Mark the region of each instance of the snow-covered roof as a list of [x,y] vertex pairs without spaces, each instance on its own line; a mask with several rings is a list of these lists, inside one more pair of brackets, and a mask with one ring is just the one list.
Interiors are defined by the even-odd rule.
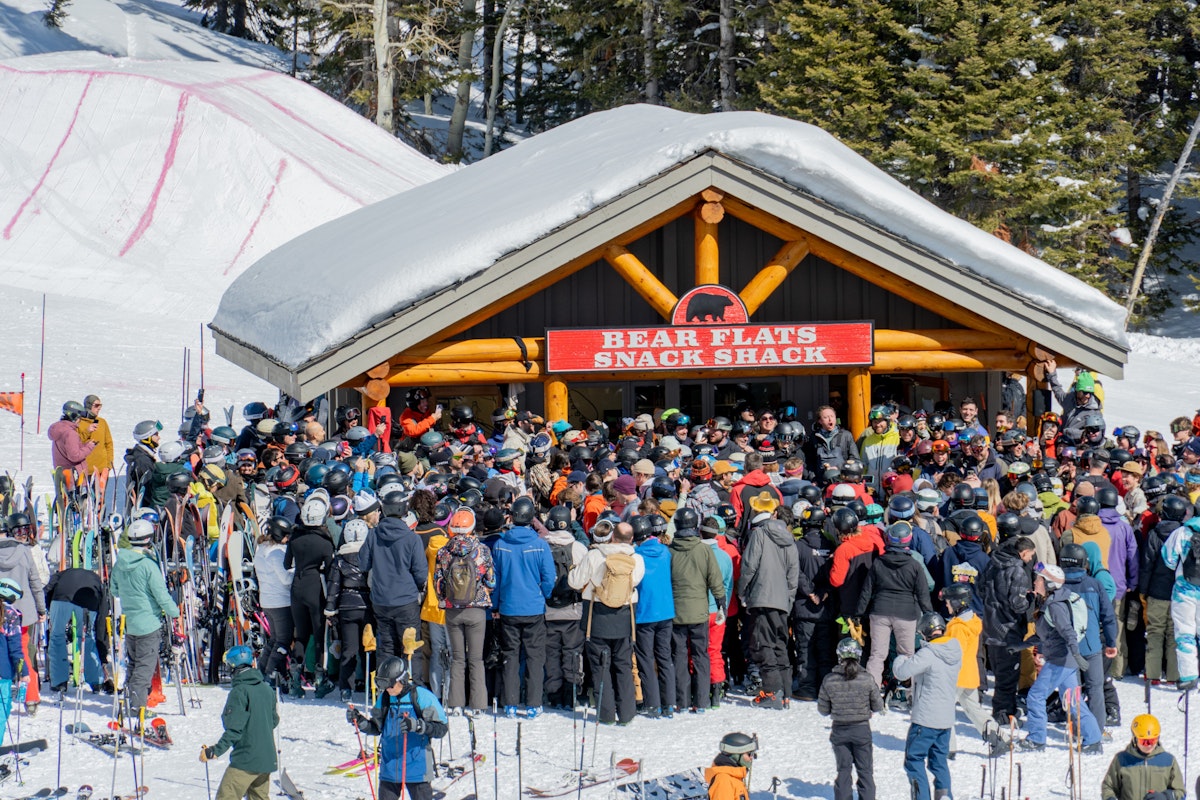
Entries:
[[[696,115],[640,104],[598,113],[555,128],[490,158],[400,196],[391,198],[310,231],[262,258],[233,283],[223,298],[212,326],[217,333],[292,373],[375,325],[483,271],[504,257],[706,152],[714,151],[763,173],[926,252],[951,269],[956,268],[1044,310],[1055,310],[1064,322],[1109,343],[1123,354],[1127,348],[1122,309],[1095,289],[929,203],[815,126],[754,112]],[[352,302],[330,303],[330,298],[346,292],[344,272],[328,266],[348,258],[353,262],[355,291]],[[263,288],[288,282],[290,291],[263,299]]]
[[0,268],[0,283],[42,292],[50,275],[58,285],[85,282],[95,297],[124,307],[211,317],[223,288],[258,258],[314,226],[447,174],[451,169],[430,160],[318,90],[283,74],[233,64],[197,61],[141,61],[76,50],[0,61]]

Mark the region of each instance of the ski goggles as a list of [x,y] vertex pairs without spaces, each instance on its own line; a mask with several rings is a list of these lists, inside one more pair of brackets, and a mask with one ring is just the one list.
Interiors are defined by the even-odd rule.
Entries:
[[1145,751],[1153,750],[1157,745],[1159,741],[1159,737],[1155,737],[1151,738],[1137,738],[1138,745]]
[[931,442],[931,451],[935,453],[945,453],[949,452],[951,448],[949,443],[945,440],[936,440]]

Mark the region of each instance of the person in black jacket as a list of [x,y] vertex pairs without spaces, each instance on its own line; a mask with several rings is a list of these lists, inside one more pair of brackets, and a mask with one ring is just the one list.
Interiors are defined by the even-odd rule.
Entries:
[[[830,740],[834,750],[837,772],[834,787],[834,800],[854,800],[853,788],[857,788],[858,800],[875,800],[875,783],[873,777],[873,745],[869,721],[873,713],[883,711],[883,703],[878,684],[859,666],[863,648],[853,638],[845,637],[837,647],[838,664],[822,682],[818,699],[818,713],[832,718]],[[852,768],[857,774],[856,787],[851,786]]]
[[404,499],[405,492],[400,484],[389,484],[380,495],[384,516],[368,536],[359,553],[359,563],[362,570],[368,573],[377,642],[377,656],[381,662],[389,656],[403,656],[402,642],[404,631],[411,627],[418,633],[421,628],[420,607],[428,579],[428,563],[420,537],[407,525],[408,506]]
[[821,508],[812,507],[802,511],[796,545],[799,563],[799,586],[791,612],[791,626],[793,637],[793,649],[796,659],[793,696],[802,701],[816,701],[818,687],[833,667],[834,633],[832,606],[829,582],[829,562],[832,551],[827,540],[821,534],[826,515]]
[[295,569],[291,589],[294,631],[290,694],[299,698],[304,698],[303,672],[306,650],[310,637],[316,637],[318,683],[315,690],[318,697],[323,697],[335,688],[325,677],[324,663],[324,579],[333,563],[334,547],[325,525],[330,509],[328,497],[323,490],[317,490],[306,500],[301,512],[301,525],[294,530],[287,543],[284,560],[284,569]]
[[1026,536],[1019,536],[1003,543],[991,553],[991,561],[980,577],[980,597],[983,603],[983,633],[995,680],[992,702],[993,717],[1002,728],[1009,727],[1009,718],[1017,716],[1018,710],[1016,696],[1020,674],[1020,655],[1033,608],[1030,599],[1032,588],[1030,565],[1036,554],[1034,542]]
[[107,616],[110,602],[106,588],[98,574],[92,570],[83,568],[70,568],[56,572],[44,590],[49,610],[49,669],[52,691],[66,692],[71,669],[71,662],[67,645],[68,629],[74,619],[77,642],[83,641],[83,676],[94,692],[99,692],[105,686],[111,691],[111,682],[105,681],[102,662],[107,660],[107,645],[104,625],[96,625],[97,619]]
[[884,667],[890,648],[891,638],[895,636],[897,654],[910,656],[915,653],[916,625],[922,613],[932,610],[929,595],[929,585],[923,565],[911,554],[912,528],[906,521],[897,521],[888,528],[885,553],[873,562],[859,598],[855,616],[862,618],[870,609],[870,631],[871,651],[867,669],[878,686],[882,686]]
[[1171,600],[1175,579],[1175,570],[1169,567],[1162,558],[1162,547],[1187,516],[1188,506],[1186,499],[1175,495],[1167,495],[1161,502],[1159,513],[1160,521],[1148,532],[1145,544],[1141,547],[1138,592],[1144,597],[1147,616],[1145,678],[1155,684],[1163,681],[1163,664],[1165,659],[1166,681],[1176,683],[1179,677],[1173,623],[1171,616]]
[[351,701],[362,647],[362,631],[370,614],[370,594],[366,575],[359,563],[359,552],[369,532],[366,522],[360,519],[354,519],[347,522],[342,531],[342,542],[333,561],[326,587],[327,593],[325,615],[338,629],[342,646],[338,676],[341,702]]

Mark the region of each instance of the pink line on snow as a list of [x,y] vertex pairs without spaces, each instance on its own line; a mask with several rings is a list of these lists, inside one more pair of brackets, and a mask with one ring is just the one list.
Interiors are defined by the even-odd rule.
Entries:
[[231,269],[236,265],[253,235],[260,221],[269,207],[287,166],[287,160],[281,158],[277,170],[274,181],[266,196],[258,214],[251,225],[235,256],[223,273],[223,275],[228,275]]
[[189,95],[186,91],[181,93],[177,109],[176,118],[160,173],[148,203],[137,225],[127,241],[119,252],[119,256],[123,257],[144,234],[151,224],[166,177],[174,163],[183,128],[186,107]]
[[3,231],[3,238],[8,241],[11,237],[12,230],[28,205],[36,195],[43,185],[72,133],[79,116],[81,108],[90,88],[94,76],[89,77],[78,100],[70,123],[55,151],[41,176],[32,190],[19,206],[16,212]]

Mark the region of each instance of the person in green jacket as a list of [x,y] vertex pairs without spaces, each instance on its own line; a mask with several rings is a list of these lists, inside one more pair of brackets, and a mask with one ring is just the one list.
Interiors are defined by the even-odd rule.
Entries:
[[152,522],[136,518],[128,527],[124,537],[129,543],[128,548],[118,550],[117,560],[110,577],[110,594],[121,601],[127,661],[125,694],[131,719],[140,723],[154,673],[158,663],[162,634],[162,615],[172,619],[179,618],[179,609],[168,592],[162,572],[153,555],[155,530]]
[[[673,624],[673,657],[676,673],[676,705],[678,709],[701,713],[709,708],[711,695],[711,673],[708,647],[709,593],[713,596],[718,609],[716,618],[723,624],[726,604],[724,582],[713,550],[699,538],[699,514],[685,505],[674,513],[675,533],[670,545],[672,587],[675,609]],[[689,675],[689,661],[693,670]]]
[[254,654],[248,645],[237,645],[225,653],[224,662],[232,671],[232,686],[222,713],[223,735],[214,746],[202,745],[199,758],[202,763],[217,758],[232,748],[230,763],[222,777],[216,796],[217,800],[270,800],[270,776],[278,767],[274,736],[279,720],[276,695],[254,664]]
[[1135,718],[1131,726],[1132,740],[1128,746],[1114,757],[1103,780],[1101,795],[1102,800],[1182,800],[1186,791],[1179,764],[1173,756],[1162,748],[1159,742],[1161,730],[1158,720],[1150,714],[1142,714]]

